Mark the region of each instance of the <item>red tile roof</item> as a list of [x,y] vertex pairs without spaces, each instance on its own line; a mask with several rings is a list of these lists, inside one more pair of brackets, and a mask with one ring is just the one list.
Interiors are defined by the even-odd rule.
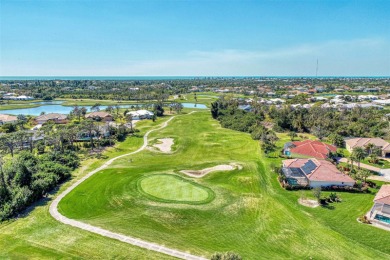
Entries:
[[328,161],[311,158],[312,159],[291,159],[283,161],[283,167],[292,168],[302,168],[308,161],[312,161],[317,167],[305,176],[311,181],[315,181],[338,182],[355,182],[351,177],[339,171],[335,165]]
[[295,147],[291,148],[290,151],[292,153],[299,154],[303,155],[320,159],[325,159],[327,158],[329,153],[331,152],[335,152],[338,150],[335,146],[327,144],[317,141],[310,140],[306,140],[304,141],[300,141],[292,142],[292,143]]
[[381,189],[378,192],[374,199],[374,202],[387,204],[390,205],[390,185],[388,184],[386,185],[382,185]]

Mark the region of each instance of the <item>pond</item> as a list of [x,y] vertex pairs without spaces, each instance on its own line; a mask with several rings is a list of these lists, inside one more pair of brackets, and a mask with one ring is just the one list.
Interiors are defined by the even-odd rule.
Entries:
[[[27,115],[38,116],[43,112],[47,113],[45,114],[51,113],[55,113],[68,114],[73,110],[73,106],[64,106],[57,103],[55,102],[63,102],[61,101],[56,101],[54,102],[50,102],[53,104],[49,105],[48,102],[36,102],[39,104],[47,104],[38,107],[30,108],[25,108],[5,110],[0,110],[0,114],[6,114],[17,115],[22,114]],[[182,103],[184,108],[188,108],[207,109],[207,107],[203,104],[186,103]],[[131,108],[132,106],[136,106],[137,104],[132,105],[133,104],[130,104],[126,105],[121,105],[118,107],[123,108]],[[81,109],[81,107],[85,107],[89,113],[90,111],[91,106],[79,106]],[[99,106],[100,110],[104,110],[108,107],[107,106]],[[142,104],[138,104],[138,105],[141,109]]]
[[186,108],[192,108],[203,109],[207,109],[207,106],[203,104],[187,103],[182,103],[183,107]]

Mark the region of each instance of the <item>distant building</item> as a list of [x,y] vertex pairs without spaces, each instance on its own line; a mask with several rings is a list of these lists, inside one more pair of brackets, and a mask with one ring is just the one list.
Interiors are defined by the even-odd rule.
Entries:
[[8,93],[4,95],[3,94],[3,99],[10,100],[23,100],[21,101],[33,100],[34,98],[30,96],[20,95],[22,96],[15,96],[15,93]]
[[249,105],[241,105],[237,107],[239,108],[237,109],[245,110],[243,111],[250,112],[252,109],[253,108]]
[[378,92],[381,90],[378,88],[366,88],[362,91],[365,92]]
[[20,95],[22,96],[18,96],[17,95],[16,100],[26,100],[24,101],[29,100],[33,100],[34,98],[30,96]]
[[147,110],[139,110],[135,111],[131,111],[126,114],[128,115],[132,115],[132,119],[134,120],[151,119],[153,118],[154,114],[154,113]]
[[48,114],[44,114],[39,116],[35,118],[35,121],[39,124],[44,124],[48,122],[49,121],[51,121],[57,124],[64,124],[68,122],[67,115],[58,113],[50,113]]
[[0,125],[2,125],[8,123],[16,123],[17,121],[17,117],[15,116],[3,114],[0,114]]
[[387,99],[383,100],[373,100],[374,103],[381,105],[386,105],[384,106],[390,105],[390,99]]
[[113,121],[113,117],[110,113],[102,111],[96,111],[98,112],[93,112],[88,114],[87,113],[85,117],[88,119],[92,119],[98,121],[108,122]]

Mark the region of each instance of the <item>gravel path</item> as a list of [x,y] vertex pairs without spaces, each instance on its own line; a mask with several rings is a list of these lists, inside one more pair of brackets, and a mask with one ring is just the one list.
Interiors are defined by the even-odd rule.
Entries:
[[[173,249],[157,244],[145,241],[140,239],[109,231],[102,228],[90,225],[76,220],[70,219],[60,214],[58,210],[58,205],[61,200],[75,188],[84,181],[96,173],[108,167],[111,163],[120,158],[130,155],[138,153],[142,151],[147,147],[148,143],[148,136],[151,132],[159,130],[165,128],[171,120],[172,120],[176,117],[172,117],[167,121],[163,123],[161,127],[148,131],[144,136],[144,144],[137,150],[133,152],[115,157],[109,160],[98,168],[90,172],[74,183],[58,196],[54,199],[50,206],[49,211],[52,216],[57,220],[65,224],[88,231],[97,234],[114,239],[136,246],[151,250],[165,254],[175,257],[183,259],[194,260],[205,260],[205,258],[197,256],[184,252]],[[188,113],[190,114],[194,112]]]

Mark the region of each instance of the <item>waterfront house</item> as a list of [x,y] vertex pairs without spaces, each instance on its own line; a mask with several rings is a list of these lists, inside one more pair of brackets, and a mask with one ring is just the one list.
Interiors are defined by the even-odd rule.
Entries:
[[85,117],[88,119],[92,119],[98,121],[108,122],[113,121],[113,117],[110,113],[102,111],[98,111],[96,112],[92,112],[88,114],[87,113]]
[[67,115],[58,113],[47,113],[49,114],[44,114],[39,116],[35,118],[36,123],[41,125],[46,123],[49,121],[51,121],[57,124],[65,124],[68,122]]
[[16,123],[17,121],[17,117],[15,116],[3,114],[0,114],[0,125],[2,125],[8,123]]

